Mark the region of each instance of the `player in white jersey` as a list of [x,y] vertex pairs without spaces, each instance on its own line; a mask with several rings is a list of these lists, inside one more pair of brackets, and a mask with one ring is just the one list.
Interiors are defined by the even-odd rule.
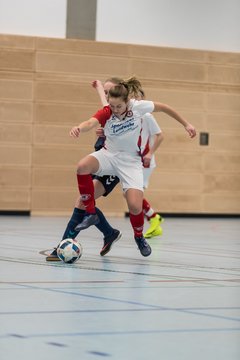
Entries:
[[143,100],[139,101],[135,100],[129,100],[129,82],[124,82],[115,86],[109,90],[108,101],[109,105],[100,110],[88,120],[71,129],[70,134],[73,137],[78,137],[81,133],[89,131],[100,124],[104,129],[106,139],[104,148],[85,157],[78,163],[77,174],[78,186],[82,201],[86,210],[86,215],[82,223],[77,226],[78,229],[85,229],[99,221],[95,211],[94,188],[92,178],[90,174],[105,175],[118,175],[125,195],[129,210],[131,224],[133,228],[135,240],[142,255],[148,257],[151,253],[151,248],[143,236],[143,225],[144,221],[142,208],[143,194],[143,180],[139,141],[141,134],[143,115],[150,112],[164,112],[175,119],[183,125],[192,139],[196,134],[195,128],[183,118],[173,109],[167,105],[162,103]]
[[[148,188],[149,179],[152,172],[156,165],[154,153],[160,145],[163,139],[163,135],[161,130],[155,119],[152,114],[148,113],[143,116],[145,118],[149,121],[142,121],[142,128],[141,137],[142,139],[141,148],[143,167],[143,173],[144,189]],[[145,216],[150,223],[149,229],[145,232],[144,237],[149,238],[156,236],[162,235],[162,228],[160,224],[163,220],[159,214],[155,212],[145,197],[143,200],[143,211]],[[103,85],[100,81],[97,80],[93,82],[93,86],[97,89],[99,95],[103,106],[108,105],[106,97],[111,87],[118,84],[123,80],[117,77],[113,77],[106,80]],[[139,81],[137,83],[138,86],[130,90],[131,96],[132,97],[138,100],[145,99],[145,94]],[[99,131],[98,134],[99,136],[103,136],[103,132]],[[103,141],[102,144],[103,147]]]

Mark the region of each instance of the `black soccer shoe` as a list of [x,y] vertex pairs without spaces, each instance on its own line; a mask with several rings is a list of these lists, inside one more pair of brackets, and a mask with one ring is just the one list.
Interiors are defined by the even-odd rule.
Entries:
[[146,257],[150,255],[152,250],[151,249],[150,245],[148,243],[143,236],[139,237],[135,237],[135,242],[136,242],[139,249],[142,255],[142,256]]
[[94,225],[98,224],[100,220],[97,214],[87,214],[83,219],[81,223],[76,226],[75,229],[76,231],[80,231],[86,229],[91,226]]
[[100,252],[100,255],[103,256],[107,254],[110,251],[113,244],[113,243],[117,241],[121,238],[122,234],[119,230],[115,229],[114,229],[112,234],[108,236],[104,237],[104,245]]

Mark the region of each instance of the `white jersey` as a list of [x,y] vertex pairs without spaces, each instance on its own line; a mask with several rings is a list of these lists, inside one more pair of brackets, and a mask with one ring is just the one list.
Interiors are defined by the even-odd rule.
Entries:
[[[141,135],[142,141],[141,148],[141,152],[144,156],[149,150],[154,142],[154,135],[161,133],[161,129],[152,114],[148,113],[143,116],[142,131],[142,137]],[[150,166],[152,168],[156,166],[155,158],[154,154],[151,159]]]
[[[99,122],[104,129],[104,133],[106,137],[104,148],[113,153],[124,152],[130,154],[136,155],[140,153],[141,149],[141,143],[143,144],[141,138],[142,134],[143,118],[144,115],[154,110],[154,103],[151,101],[147,101],[143,100],[139,101],[132,99],[129,102],[128,108],[125,117],[121,119],[114,115],[111,110],[109,106],[106,106],[102,109],[97,112],[94,116]],[[146,123],[148,120],[146,117]]]

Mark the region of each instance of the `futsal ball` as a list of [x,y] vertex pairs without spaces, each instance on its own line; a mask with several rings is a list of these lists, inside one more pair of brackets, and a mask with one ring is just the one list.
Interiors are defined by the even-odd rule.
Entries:
[[57,254],[59,258],[59,259],[68,264],[72,264],[78,260],[82,255],[82,247],[80,243],[74,239],[69,238],[61,241],[57,249]]

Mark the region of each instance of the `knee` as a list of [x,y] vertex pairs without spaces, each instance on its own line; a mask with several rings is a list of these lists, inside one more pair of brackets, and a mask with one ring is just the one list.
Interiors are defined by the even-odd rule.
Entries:
[[85,170],[83,165],[80,161],[77,165],[77,173],[78,175],[82,175],[83,174]]
[[88,156],[81,160],[80,160],[77,166],[77,174],[80,175],[90,174],[94,173],[98,170],[99,164],[98,166],[98,162],[94,157],[90,156]]
[[129,207],[129,212],[134,215],[138,215],[140,212],[141,214],[142,208],[141,206],[136,206],[135,204],[131,204]]
[[81,169],[81,167],[77,166],[77,175],[81,175],[82,174]]

